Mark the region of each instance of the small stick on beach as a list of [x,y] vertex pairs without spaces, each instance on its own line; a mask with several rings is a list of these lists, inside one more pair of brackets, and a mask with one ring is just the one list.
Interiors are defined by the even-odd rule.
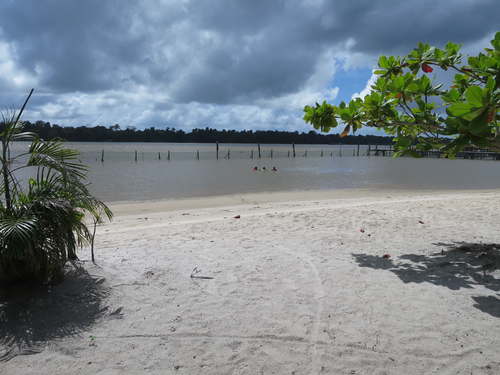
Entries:
[[190,278],[205,279],[214,279],[214,277],[204,276],[198,276],[197,274],[201,272],[201,269],[200,271],[196,265],[192,271],[190,277]]

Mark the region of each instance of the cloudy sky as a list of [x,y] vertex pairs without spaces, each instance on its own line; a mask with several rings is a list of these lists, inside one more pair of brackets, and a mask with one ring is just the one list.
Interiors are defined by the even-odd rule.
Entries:
[[447,40],[462,43],[466,51],[474,52],[487,45],[498,26],[499,0],[404,0],[173,0],[1,0],[0,5],[0,108],[19,106],[31,86],[37,90],[24,119],[49,121],[63,125],[110,125],[118,123],[122,126],[191,128],[208,126],[223,129],[255,129],[310,130],[301,119],[303,106],[324,99],[336,103],[366,90],[376,58],[381,54],[405,54],[421,40],[441,47]]

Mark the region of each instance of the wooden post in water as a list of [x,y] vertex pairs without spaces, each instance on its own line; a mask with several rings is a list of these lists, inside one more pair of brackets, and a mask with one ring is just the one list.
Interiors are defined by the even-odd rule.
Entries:
[[171,155],[170,150],[168,150],[167,155],[167,160],[170,161],[171,159]]
[[356,154],[355,153],[355,149],[353,149],[353,158]]
[[271,148],[270,153],[270,159],[273,159],[273,151]]
[[229,161],[230,157],[230,149],[228,149],[227,154],[227,158]]
[[370,144],[368,145],[367,156],[370,156],[371,152],[371,145]]
[[357,157],[361,156],[360,155],[360,145],[358,142],[357,147]]
[[288,150],[288,152],[287,157],[290,158],[290,150]]
[[305,158],[307,158],[307,150],[305,150],[304,155]]
[[135,150],[135,154],[134,159],[136,163],[138,159],[138,154],[137,150]]
[[293,154],[293,158],[297,157],[296,156],[295,143],[292,144]]
[[250,159],[253,159],[254,157],[254,150],[252,149],[250,153]]
[[158,160],[161,160],[161,154],[162,153],[158,152]]
[[261,156],[261,147],[259,143],[258,145],[258,157],[260,160]]
[[101,155],[101,163],[105,162],[104,161],[104,150],[102,150]]
[[197,150],[196,155],[197,160],[200,160],[200,157],[199,150]]
[[219,160],[219,144],[220,143],[216,142],[216,160]]
[[321,152],[320,157],[323,157],[324,155],[324,153],[322,149]]

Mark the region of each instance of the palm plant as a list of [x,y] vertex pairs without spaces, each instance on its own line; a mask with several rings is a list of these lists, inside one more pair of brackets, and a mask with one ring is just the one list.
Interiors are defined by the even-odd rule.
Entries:
[[[93,236],[88,229],[85,220],[86,215],[92,217],[94,222],[100,222],[105,218],[111,219],[112,213],[105,204],[91,195],[85,182],[87,168],[79,162],[77,151],[65,147],[61,141],[43,141],[33,133],[23,132],[23,124],[20,120],[23,111],[33,91],[32,89],[20,111],[2,115],[0,126],[1,154],[0,158],[2,181],[0,185],[0,217],[0,282],[34,281],[39,282],[53,282],[62,279],[64,266],[68,259],[75,259],[77,247],[93,242]],[[27,151],[11,156],[10,148],[13,142],[21,140],[32,142]],[[28,168],[36,171],[35,175],[24,181],[25,189],[18,177],[20,170]]]

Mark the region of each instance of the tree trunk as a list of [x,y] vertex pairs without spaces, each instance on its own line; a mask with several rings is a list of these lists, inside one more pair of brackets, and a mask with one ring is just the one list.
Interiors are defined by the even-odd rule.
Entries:
[[99,222],[95,219],[94,218],[93,234],[92,232],[91,243],[91,259],[93,263],[95,263],[94,248],[94,243],[96,230],[97,222]]
[[5,141],[6,140],[2,140],[2,156],[3,160],[2,167],[2,171],[4,187],[4,193],[6,205],[6,210],[10,213],[12,209],[11,194],[10,190],[9,175],[7,155],[7,147],[8,147]]

